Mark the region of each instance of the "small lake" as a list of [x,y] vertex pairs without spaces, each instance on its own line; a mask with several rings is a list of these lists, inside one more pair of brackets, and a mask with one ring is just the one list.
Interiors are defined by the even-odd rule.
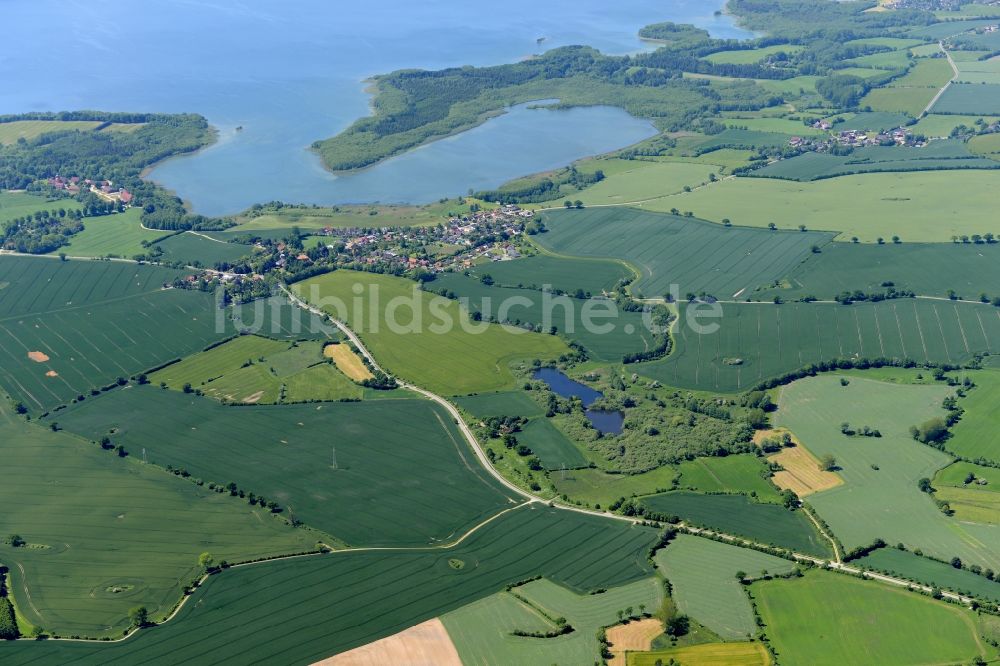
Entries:
[[176,158],[153,169],[152,178],[177,192],[201,214],[235,213],[253,203],[280,200],[297,203],[420,202],[495,186],[513,177],[566,164],[575,159],[627,145],[645,137],[650,125],[616,109],[598,108],[550,111],[517,108],[468,133],[445,139],[346,178],[327,173],[309,147],[313,141],[333,136],[370,111],[364,79],[400,68],[433,68],[513,62],[555,47],[582,43],[616,55],[653,48],[636,37],[640,26],[664,20],[699,25],[718,37],[743,38],[754,36],[720,13],[725,0],[626,0],[611,4],[597,0],[511,0],[484,13],[485,4],[461,0],[357,2],[350,0],[290,0],[283,2],[168,0],[138,4],[132,0],[90,0],[84,20],[76,4],[55,0],[6,0],[3,4],[7,29],[0,52],[0,113],[86,109],[201,113],[219,130],[219,142],[198,154]]
[[[603,397],[603,393],[570,378],[560,371],[552,368],[540,368],[532,374],[533,379],[544,381],[552,391],[564,398],[579,398],[585,408],[587,408],[598,399]],[[624,419],[624,413],[616,410],[608,410],[586,409],[585,415],[594,427],[602,433],[609,434],[618,434],[622,432]]]
[[[307,154],[311,168],[262,173],[243,144],[229,141],[198,159],[181,158],[170,160],[152,171],[150,178],[196,202],[199,213],[222,216],[245,208],[260,200],[260,191],[280,190],[282,200],[300,203],[326,205],[375,202],[421,204],[466,194],[470,190],[489,190],[522,175],[562,167],[582,157],[611,151],[656,135],[657,131],[650,121],[636,118],[621,109],[605,106],[550,109],[533,102],[512,107],[505,113],[473,129],[429,143],[361,171],[336,175],[324,170],[317,155]],[[213,171],[224,168],[245,183],[257,182],[252,191],[221,189],[216,186]]]

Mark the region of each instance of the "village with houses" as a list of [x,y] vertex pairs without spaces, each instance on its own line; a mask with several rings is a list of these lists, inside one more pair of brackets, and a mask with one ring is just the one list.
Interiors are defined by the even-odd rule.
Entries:
[[[523,256],[522,235],[536,233],[541,229],[533,211],[514,205],[504,205],[452,217],[439,225],[423,227],[339,228],[328,226],[309,236],[278,239],[256,238],[253,242],[254,251],[245,264],[206,269],[174,282],[173,287],[208,290],[220,284],[226,285],[233,302],[242,302],[245,295],[253,293],[257,298],[266,287],[268,273],[281,273],[286,280],[293,281],[300,277],[318,274],[333,268],[345,268],[398,275],[408,273],[425,276],[430,280],[436,273],[462,271],[483,263],[514,260]],[[306,243],[309,238],[321,240],[307,249]]]
[[122,187],[115,188],[113,182],[109,180],[103,180],[95,181],[91,179],[82,179],[77,176],[67,178],[59,175],[48,180],[48,184],[56,190],[75,196],[88,191],[105,201],[119,203],[130,206],[134,195]]

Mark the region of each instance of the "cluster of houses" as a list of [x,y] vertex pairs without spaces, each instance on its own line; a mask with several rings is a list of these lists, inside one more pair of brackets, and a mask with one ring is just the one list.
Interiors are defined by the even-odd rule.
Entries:
[[57,175],[47,181],[56,190],[67,192],[72,195],[76,195],[83,191],[88,191],[107,201],[120,202],[128,206],[133,201],[133,195],[125,188],[115,188],[112,182],[108,180],[95,181],[91,179],[82,179],[77,176],[67,178]]
[[[922,147],[927,144],[923,141],[916,141],[909,128],[900,127],[884,132],[875,132],[853,129],[843,130],[833,136],[821,138],[792,136],[788,146],[798,149],[822,152],[835,145],[851,147],[878,146],[884,146],[888,145]],[[812,124],[815,128],[828,130],[833,126],[827,121],[823,120]]]

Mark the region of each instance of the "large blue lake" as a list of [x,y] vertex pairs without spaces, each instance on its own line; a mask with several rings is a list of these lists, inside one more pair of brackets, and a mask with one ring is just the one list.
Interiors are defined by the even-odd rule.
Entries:
[[646,47],[635,35],[643,24],[668,20],[703,26],[719,37],[749,37],[727,17],[716,15],[724,0],[625,0],[613,4],[594,0],[508,0],[500,5],[458,0],[358,2],[303,0],[276,3],[253,0],[160,0],[146,4],[127,0],[89,0],[84,5],[55,0],[9,0],[4,3],[5,35],[0,47],[0,113],[91,108],[104,110],[198,112],[220,130],[220,142],[196,155],[173,159],[156,168],[150,177],[174,190],[204,214],[228,214],[257,202],[277,199],[296,203],[423,202],[497,185],[515,176],[564,165],[574,159],[628,145],[652,134],[652,126],[619,110],[601,107],[558,111],[520,107],[469,132],[444,139],[364,171],[339,177],[325,171],[307,147],[315,140],[334,135],[369,110],[364,78],[403,67],[437,68],[510,62],[552,47],[586,43],[609,53],[633,52]]

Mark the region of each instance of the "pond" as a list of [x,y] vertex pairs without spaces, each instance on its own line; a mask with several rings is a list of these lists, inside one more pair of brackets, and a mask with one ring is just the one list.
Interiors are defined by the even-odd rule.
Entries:
[[[533,373],[532,377],[545,382],[552,391],[564,398],[579,398],[585,408],[587,408],[598,399],[603,397],[603,393],[570,378],[560,371],[553,368],[540,368]],[[585,415],[594,427],[603,434],[618,434],[622,432],[625,413],[617,410],[586,409]]]

